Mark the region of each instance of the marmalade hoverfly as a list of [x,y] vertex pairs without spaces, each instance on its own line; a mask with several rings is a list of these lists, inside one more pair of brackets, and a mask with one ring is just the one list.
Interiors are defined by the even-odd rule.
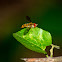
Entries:
[[32,23],[29,16],[26,16],[26,18],[30,23],[23,24],[21,27],[22,28],[26,28],[24,27],[30,28],[34,28],[39,24],[33,23]]

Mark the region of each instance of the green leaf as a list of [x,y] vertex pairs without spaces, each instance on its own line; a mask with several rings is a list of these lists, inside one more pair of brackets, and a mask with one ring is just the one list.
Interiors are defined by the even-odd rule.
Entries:
[[45,52],[46,46],[48,46],[52,44],[52,38],[50,33],[49,32],[37,27],[35,28],[28,29],[26,28],[22,29],[22,30],[15,33],[13,33],[14,38],[22,44],[27,48],[33,51],[35,51],[41,53],[47,54],[46,50]]

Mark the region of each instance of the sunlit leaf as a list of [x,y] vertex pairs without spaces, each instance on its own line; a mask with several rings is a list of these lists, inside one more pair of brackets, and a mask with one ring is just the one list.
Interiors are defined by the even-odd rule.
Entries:
[[52,38],[50,33],[49,32],[37,27],[35,28],[31,28],[29,29],[25,28],[15,33],[13,33],[14,38],[22,44],[27,48],[33,51],[35,51],[41,53],[47,54],[46,50],[45,52],[46,46],[48,46],[52,44]]

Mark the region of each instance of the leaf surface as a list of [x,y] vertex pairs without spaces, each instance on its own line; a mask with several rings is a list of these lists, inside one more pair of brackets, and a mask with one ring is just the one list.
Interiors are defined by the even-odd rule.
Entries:
[[35,28],[33,28],[29,29],[25,28],[15,33],[13,33],[14,38],[22,44],[27,48],[33,51],[35,51],[41,53],[47,54],[46,50],[45,52],[46,46],[48,46],[52,44],[52,38],[50,33],[49,32],[37,27]]

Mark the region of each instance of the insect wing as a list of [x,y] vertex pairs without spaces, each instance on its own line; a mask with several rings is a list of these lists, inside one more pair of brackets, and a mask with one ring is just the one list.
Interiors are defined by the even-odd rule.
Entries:
[[26,18],[30,23],[31,21],[29,16],[26,16]]

